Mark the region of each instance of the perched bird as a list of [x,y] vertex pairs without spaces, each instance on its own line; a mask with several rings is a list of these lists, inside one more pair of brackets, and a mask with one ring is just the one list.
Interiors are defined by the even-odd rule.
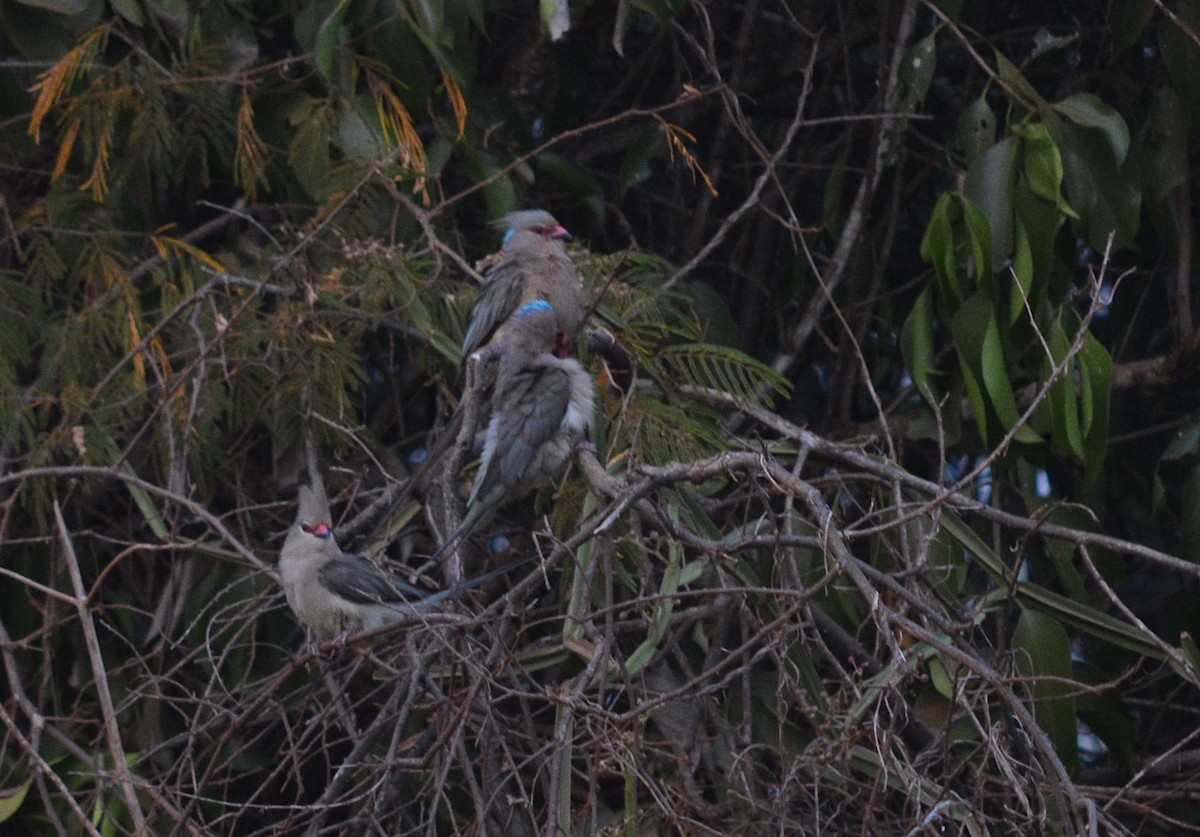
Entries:
[[554,355],[558,323],[554,306],[543,297],[524,303],[498,330],[495,340],[502,350],[492,402],[493,409],[485,435],[481,460],[463,521],[438,551],[438,555],[488,520],[507,501],[562,474],[575,447],[587,438],[594,410],[594,385],[590,375],[577,360]]
[[362,556],[345,554],[333,539],[328,502],[317,482],[317,489],[301,485],[297,518],[287,536],[280,555],[280,573],[287,600],[297,618],[319,638],[328,639],[359,631],[372,630],[394,622],[419,610],[425,610],[448,598],[506,572],[524,561],[513,562],[455,587],[433,593],[417,588],[382,570]]
[[535,299],[544,299],[552,305],[556,318],[554,350],[559,357],[564,357],[580,326],[583,314],[582,289],[578,274],[562,243],[571,235],[545,210],[528,210],[511,213],[506,217],[508,227],[498,261],[487,271],[475,302],[462,349],[464,359],[486,343],[502,323],[509,319],[521,305]]

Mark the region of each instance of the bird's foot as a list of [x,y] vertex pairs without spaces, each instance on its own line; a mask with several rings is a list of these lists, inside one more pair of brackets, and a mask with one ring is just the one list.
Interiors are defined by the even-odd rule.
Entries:
[[596,445],[589,441],[583,441],[576,444],[572,449],[572,454],[578,454],[586,451],[598,456],[598,449]]
[[342,631],[333,638],[330,642],[330,648],[335,658],[344,655],[348,648],[348,642],[351,631]]
[[328,641],[324,641],[314,637],[304,645],[304,651],[307,655],[324,660],[335,660],[345,654],[349,646],[348,640],[351,632],[345,631],[338,634]]

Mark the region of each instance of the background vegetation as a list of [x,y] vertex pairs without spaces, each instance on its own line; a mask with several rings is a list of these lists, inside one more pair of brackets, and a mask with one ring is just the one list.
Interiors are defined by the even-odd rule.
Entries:
[[[0,13],[0,826],[16,833],[1176,834],[1200,830],[1200,606],[1200,440],[1192,185],[1200,117],[1200,3],[1190,0],[1084,2],[551,0],[291,0],[8,0]],[[537,550],[540,561],[458,604],[338,653],[307,648],[272,570],[312,441],[333,492],[340,539],[436,586],[465,568],[425,564],[467,479],[444,464],[461,390],[459,344],[479,273],[472,266],[500,244],[490,220],[536,205],[570,227],[592,314],[580,350],[601,391],[592,456],[562,484],[513,509],[468,551],[466,572]]]

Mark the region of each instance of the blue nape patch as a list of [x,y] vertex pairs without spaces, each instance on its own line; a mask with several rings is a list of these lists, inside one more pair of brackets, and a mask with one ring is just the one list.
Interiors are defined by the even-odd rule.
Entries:
[[515,234],[516,230],[510,228],[504,235],[502,244],[507,245],[511,240]]
[[516,313],[519,316],[537,312],[548,311],[553,311],[552,305],[544,299],[539,298],[531,301],[525,304],[518,309]]

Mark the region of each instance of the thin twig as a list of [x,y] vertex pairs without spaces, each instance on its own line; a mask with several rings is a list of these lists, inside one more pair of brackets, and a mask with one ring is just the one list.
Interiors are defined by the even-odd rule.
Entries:
[[120,729],[108,682],[108,668],[105,664],[90,609],[87,591],[84,586],[77,556],[59,504],[55,498],[53,508],[75,596],[75,602],[93,674],[113,771],[119,779],[120,788],[137,835],[148,835],[149,833],[122,742]]

